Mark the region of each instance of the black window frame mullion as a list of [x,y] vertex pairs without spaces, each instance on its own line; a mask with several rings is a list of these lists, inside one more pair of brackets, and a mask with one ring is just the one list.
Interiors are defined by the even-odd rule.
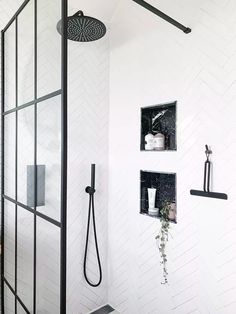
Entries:
[[[37,282],[37,218],[36,214],[37,210],[37,104],[35,101],[34,106],[34,222],[33,241],[34,245],[33,260],[33,314],[36,314]],[[37,34],[38,30],[37,23],[37,7],[38,3],[37,0],[33,0],[34,2],[34,101],[38,100],[37,99],[37,85],[38,67],[37,48],[38,50],[37,39]]]
[[66,304],[67,262],[67,166],[68,162],[67,158],[68,150],[68,87],[68,52],[67,29],[68,4],[68,0],[61,0],[61,17],[62,25],[61,48],[61,86],[62,90],[61,105],[61,228],[60,251],[60,314],[66,314]]
[[4,223],[5,219],[4,212],[4,200],[3,196],[4,192],[4,148],[5,126],[5,118],[3,114],[5,107],[5,35],[4,31],[1,31],[1,243],[2,247],[1,254],[1,312],[4,314]]
[[13,113],[13,112],[21,110],[26,108],[27,107],[34,106],[34,104],[37,104],[45,101],[56,96],[61,95],[62,92],[60,88],[59,90],[56,91],[43,96],[38,98],[38,99],[30,101],[22,105],[18,105],[18,107],[13,108],[6,111],[1,114],[6,115]]
[[[18,245],[18,211],[17,204],[15,204],[15,314],[17,314],[17,297],[16,297],[18,292],[17,285],[17,277],[18,279],[17,271],[17,267],[18,257],[17,253]],[[18,16],[16,16],[15,21],[15,107],[19,106],[18,105]],[[15,200],[17,203],[18,199],[18,111],[16,111],[15,114]]]
[[56,226],[57,227],[61,228],[61,222],[58,221],[38,211],[34,212],[36,211],[32,208],[18,201],[17,202],[13,199],[10,197],[6,195],[3,195],[3,198],[24,209],[34,214],[34,213],[39,217]]

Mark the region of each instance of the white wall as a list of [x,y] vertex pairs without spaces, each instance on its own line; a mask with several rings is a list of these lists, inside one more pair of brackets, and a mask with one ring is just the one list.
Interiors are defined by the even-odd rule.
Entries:
[[[68,313],[75,314],[84,314],[107,303],[107,214],[108,192],[108,126],[109,96],[109,37],[107,36],[99,41],[90,43],[79,43],[69,42],[69,143],[68,198],[68,288],[67,292],[68,300]],[[96,163],[96,179],[95,210],[97,229],[98,241],[103,273],[103,280],[101,285],[97,288],[90,287],[86,282],[83,275],[83,263],[87,225],[88,205],[89,198],[85,191],[85,187],[90,185],[91,169],[91,163]],[[97,282],[99,278],[98,273],[97,261],[93,235],[92,224],[90,227],[91,232],[90,236],[88,256],[88,277],[93,282]]]
[[[108,254],[109,268],[109,302],[122,313],[184,314],[191,313],[236,313],[235,293],[236,265],[235,241],[236,233],[235,223],[236,215],[235,209],[236,201],[235,195],[236,181],[234,174],[235,170],[236,144],[235,102],[236,92],[235,76],[236,70],[236,54],[235,1],[186,1],[149,1],[193,29],[192,34],[186,35],[130,1],[121,0],[112,21],[111,37],[110,85],[109,179],[109,213],[108,228],[109,250]],[[139,173],[141,169],[177,173],[178,225],[172,225],[168,254],[169,286],[161,285],[162,276],[159,255],[154,238],[160,227],[159,221],[139,214]],[[177,152],[139,152],[140,130],[140,107],[168,102],[178,100],[177,117]],[[191,188],[202,188],[204,153],[204,144],[209,144],[213,150],[214,176],[213,190],[228,193],[229,201],[194,197],[188,193]]]

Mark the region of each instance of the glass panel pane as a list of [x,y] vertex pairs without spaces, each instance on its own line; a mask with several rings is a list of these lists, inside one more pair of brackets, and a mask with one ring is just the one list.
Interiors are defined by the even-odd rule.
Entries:
[[49,314],[54,313],[60,313],[60,228],[57,227],[40,218],[37,218],[37,307],[36,312],[39,313]]
[[18,105],[21,105],[34,99],[34,5],[34,1],[30,1],[21,13],[18,18]]
[[4,187],[5,191],[4,192],[6,195],[15,199],[15,113],[12,113],[5,116],[5,146],[4,155],[5,161],[4,159],[5,164],[4,171],[5,171],[4,176]]
[[58,22],[61,18],[60,7],[61,9],[61,0],[39,0],[38,3],[38,58],[38,97],[45,95],[61,88],[61,37],[57,31],[56,26]]
[[17,268],[18,295],[24,304],[30,312],[33,311],[33,258],[34,236],[33,238],[34,232],[34,215],[26,210],[18,206],[18,227],[17,250],[18,248],[17,255],[18,255]]
[[[19,302],[17,302],[17,314],[26,314],[26,312],[23,308]],[[33,313],[31,310],[30,313]]]
[[41,206],[37,207],[37,210],[57,220],[60,220],[60,194],[61,172],[61,97],[57,96],[46,101],[38,105],[37,123],[38,129],[37,135],[38,155],[37,157],[38,161],[38,165],[46,165],[46,171],[45,169],[46,177],[45,200],[45,206]]
[[4,257],[5,277],[9,283],[14,289],[15,285],[15,204],[5,200],[4,203],[5,204],[4,211],[4,220],[5,218],[4,225]]
[[8,314],[15,314],[15,297],[11,291],[5,283],[4,285],[4,299],[5,313]]
[[16,66],[15,35],[15,23],[13,23],[6,32],[5,35],[5,107],[5,111],[6,111],[16,106],[15,100],[16,76]]
[[32,196],[34,199],[34,189],[33,185],[28,187],[29,191],[27,191],[27,166],[31,165],[32,167],[34,164],[34,106],[32,106],[18,111],[18,179],[17,177],[18,183],[18,201],[23,203],[27,205],[27,194]]

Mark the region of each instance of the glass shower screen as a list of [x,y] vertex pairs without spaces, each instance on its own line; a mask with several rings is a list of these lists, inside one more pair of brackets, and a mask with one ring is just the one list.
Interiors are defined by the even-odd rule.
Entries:
[[1,174],[1,181],[2,229],[1,238],[3,249],[1,267],[2,278],[1,283],[1,300],[2,312],[7,314],[16,313],[66,313],[66,194],[67,172],[67,42],[64,36],[60,36],[56,29],[57,22],[62,18],[65,33],[65,22],[67,14],[67,0],[27,0],[22,5],[3,30],[1,34],[1,84],[2,88],[1,103],[1,147],[2,151]]

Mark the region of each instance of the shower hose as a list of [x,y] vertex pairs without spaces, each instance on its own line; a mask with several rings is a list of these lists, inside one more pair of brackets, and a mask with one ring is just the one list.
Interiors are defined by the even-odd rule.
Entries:
[[[95,215],[94,196],[94,192],[96,191],[89,187],[88,189],[91,189],[88,191],[89,195],[89,202],[88,217],[87,228],[86,241],[84,259],[83,269],[84,271],[84,276],[88,284],[93,287],[98,287],[100,284],[102,280],[102,271],[100,258],[99,253],[98,245],[96,227]],[[87,257],[88,245],[90,229],[90,221],[91,217],[93,224],[94,236],[96,251],[97,258],[99,270],[99,279],[97,283],[93,283],[88,279],[87,272],[87,266],[86,268],[87,261]],[[92,214],[92,218],[91,215],[91,213]]]

